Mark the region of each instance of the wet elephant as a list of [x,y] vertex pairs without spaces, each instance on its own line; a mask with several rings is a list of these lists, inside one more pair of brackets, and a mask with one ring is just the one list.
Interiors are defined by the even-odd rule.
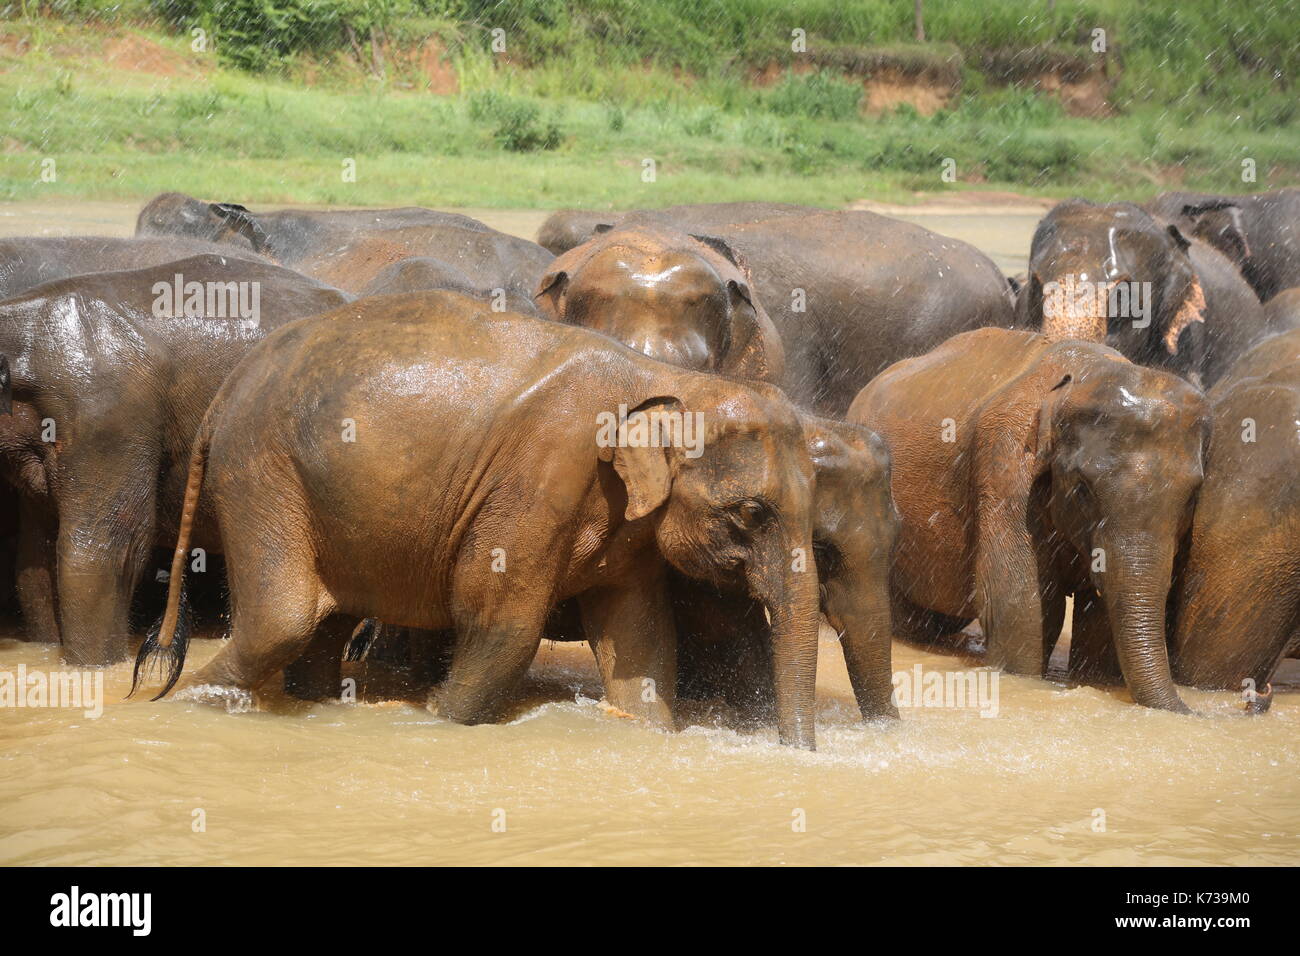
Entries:
[[1199,391],[1174,375],[1132,364],[1104,345],[987,328],[957,337],[925,356],[900,362],[873,381],[856,399],[848,418],[880,433],[891,451],[893,493],[902,518],[893,574],[896,629],[927,637],[937,624],[959,628],[977,616],[986,634],[989,661],[1013,673],[1041,676],[1062,627],[1066,596],[1076,598],[1070,669],[1079,679],[1093,679],[1117,668],[1139,704],[1182,712],[1185,708],[1173,687],[1165,644],[1165,610],[1177,548],[1190,525],[1209,432],[1208,405]]
[[1220,253],[1201,242],[1188,240],[1176,226],[1166,225],[1141,208],[1129,203],[1096,204],[1078,199],[1058,203],[1039,223],[1031,244],[1028,280],[1017,299],[1017,325],[1055,337],[1104,342],[1139,364],[1168,369],[1208,388],[1247,347],[1267,333],[1267,321],[1253,292],[1233,264]]
[[[476,299],[442,292],[373,297],[273,334],[253,350],[216,396],[195,443],[176,554],[186,551],[201,495],[216,516],[229,570],[233,637],[186,685],[246,694],[283,667],[293,683],[337,688],[342,649],[359,618],[374,617],[398,626],[457,632],[448,675],[434,694],[440,714],[468,724],[498,717],[533,657],[552,607],[577,597],[584,630],[593,642],[607,697],[614,706],[664,726],[674,726],[675,641],[666,589],[667,569],[745,590],[770,609],[779,734],[784,743],[812,748],[818,618],[816,575],[791,568],[790,553],[811,547],[812,472],[795,412],[779,390],[676,369],[632,352],[597,333],[523,315],[490,313]],[[183,662],[182,561],[177,559],[166,616],[141,650],[137,674],[157,659],[176,680]],[[340,431],[345,417],[355,425],[350,441]]]
[[551,214],[539,229],[537,242],[557,256],[587,241],[600,230],[607,230],[619,224],[626,216],[635,215],[641,219],[652,218],[666,226],[688,231],[694,228],[711,229],[719,226],[773,219],[784,216],[799,216],[826,211],[817,207],[771,202],[731,202],[674,206],[659,210],[626,212],[604,212],[576,209],[559,210]]
[[92,236],[58,237],[40,237],[0,238],[0,301],[42,284],[82,274],[140,269],[200,254],[218,254],[261,262],[267,261],[249,249],[240,250],[199,239],[169,238],[128,238]]
[[[748,270],[727,243],[712,237],[690,236],[667,227],[644,225],[609,230],[556,258],[536,295],[545,316],[599,331],[647,355],[686,368],[753,380],[782,382],[785,352],[768,316],[754,296]],[[891,702],[889,603],[887,597],[888,559],[898,525],[890,497],[888,453],[867,429],[801,414],[808,453],[815,469],[814,522],[815,564],[823,595],[821,608],[839,634],[861,711],[868,719],[898,714]],[[706,696],[716,690],[735,702],[743,698],[765,715],[773,704],[771,669],[765,618],[749,597],[676,576],[672,584],[684,663],[680,685],[687,696]]]
[[1291,288],[1278,293],[1264,305],[1265,321],[1270,333],[1281,332],[1300,327],[1300,288]]
[[786,364],[785,389],[797,403],[825,417],[841,418],[860,388],[893,361],[927,351],[956,333],[986,326],[1011,326],[1013,318],[1009,284],[991,260],[972,246],[916,226],[865,211],[839,211],[779,204],[742,203],[686,206],[630,212],[614,218],[620,229],[653,225],[719,238],[745,263],[751,275],[754,297],[768,313],[782,341]]
[[[65,660],[76,665],[105,665],[128,655],[130,601],[156,543],[173,546],[191,441],[212,395],[243,353],[268,331],[291,320],[331,309],[350,300],[347,295],[284,268],[230,257],[209,254],[140,270],[83,275],[40,286],[0,305],[0,348],[12,364],[13,414],[0,417],[0,478],[19,498],[18,590],[29,634],[37,640],[62,641]],[[195,540],[212,549],[205,533]]]
[[535,243],[502,233],[466,216],[416,207],[392,209],[327,211],[287,210],[253,213],[240,204],[207,202],[177,193],[166,193],[152,199],[138,215],[136,236],[179,235],[226,243],[260,252],[275,261],[356,295],[393,264],[408,257],[431,257],[458,271],[475,289],[501,289],[518,298],[528,298],[553,256]]
[[1267,302],[1282,290],[1300,285],[1300,189],[1288,188],[1270,192],[1237,196],[1182,192],[1164,193],[1146,205],[1147,209],[1162,220],[1175,224],[1183,232],[1216,248],[1238,267],[1261,301]]
[[[866,721],[899,716],[893,700],[889,571],[899,520],[891,495],[889,454],[880,438],[867,428],[803,415],[805,440],[816,477],[813,522],[814,557],[820,588],[820,609],[838,637],[859,711]],[[742,593],[722,591],[705,583],[681,579],[673,590],[679,637],[679,693],[687,698],[721,698],[742,713],[769,720],[775,703],[767,622],[760,605]]]
[[545,317],[600,331],[649,356],[685,368],[780,384],[785,374],[784,348],[773,324],[753,293],[751,276],[727,243],[655,226],[643,226],[606,232],[556,258],[540,281],[535,298]]
[[1245,355],[1209,394],[1213,412],[1213,434],[1184,567],[1179,576],[1172,646],[1174,673],[1180,682],[1203,688],[1243,690],[1251,681],[1260,695],[1250,702],[1254,711],[1266,709],[1270,699],[1266,685],[1289,644],[1300,642],[1300,484],[1298,474],[1297,430],[1300,419],[1300,332],[1299,328],[1265,340]]
[[460,269],[433,257],[419,256],[403,259],[394,263],[383,270],[361,290],[360,296],[403,293],[430,290],[443,290],[456,292],[483,300],[497,311],[510,311],[538,315],[540,311],[531,294],[503,288],[484,288],[477,285]]

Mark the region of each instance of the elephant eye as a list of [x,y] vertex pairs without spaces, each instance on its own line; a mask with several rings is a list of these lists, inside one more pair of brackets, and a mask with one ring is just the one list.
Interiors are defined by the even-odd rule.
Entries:
[[738,527],[745,531],[754,531],[763,525],[770,516],[770,509],[763,502],[752,499],[747,499],[732,506],[729,511],[733,521]]

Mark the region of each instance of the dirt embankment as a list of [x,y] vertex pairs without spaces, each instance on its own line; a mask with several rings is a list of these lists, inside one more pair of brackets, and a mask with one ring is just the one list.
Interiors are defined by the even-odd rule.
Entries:
[[966,69],[978,70],[990,84],[1032,89],[1059,99],[1068,115],[1098,117],[1113,113],[1109,99],[1118,62],[1104,53],[1093,55],[1085,42],[1076,50],[1050,47],[998,50],[965,54],[953,44],[934,44],[880,48],[829,47],[810,49],[805,55],[790,54],[771,60],[750,72],[751,84],[761,87],[772,86],[789,72],[799,75],[825,70],[863,84],[864,93],[860,108],[865,115],[881,115],[906,104],[927,117],[944,108],[962,91]]

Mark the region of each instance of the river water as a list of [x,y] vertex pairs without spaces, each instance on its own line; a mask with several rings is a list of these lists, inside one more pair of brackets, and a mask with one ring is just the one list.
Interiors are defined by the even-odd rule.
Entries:
[[[348,665],[345,674],[358,682],[358,702],[308,705],[268,693],[253,712],[235,714],[184,701],[123,700],[131,681],[126,664],[104,672],[102,715],[75,708],[0,706],[0,864],[825,864],[1300,864],[1300,666],[1285,665],[1270,714],[1247,718],[1233,693],[1182,692],[1199,717],[1184,717],[1135,707],[1123,691],[980,672],[978,657],[895,643],[894,667],[905,676],[975,672],[984,696],[943,706],[906,706],[898,723],[864,725],[857,715],[837,644],[823,638],[818,680],[818,752],[808,754],[779,747],[773,729],[739,726],[722,707],[693,705],[682,733],[663,734],[602,708],[594,661],[583,645],[543,645],[515,712],[501,725],[464,727],[438,719],[404,694],[400,674],[375,664]],[[129,234],[135,205],[0,206],[0,233],[83,232]],[[1016,271],[1015,249],[1027,249],[1033,216],[980,214],[944,220],[942,230],[982,244],[1009,271]],[[16,640],[13,622],[0,629],[0,676],[58,670],[56,650]],[[529,236],[544,213],[483,211],[479,218]],[[192,646],[187,671],[210,659],[219,641],[200,638]]]

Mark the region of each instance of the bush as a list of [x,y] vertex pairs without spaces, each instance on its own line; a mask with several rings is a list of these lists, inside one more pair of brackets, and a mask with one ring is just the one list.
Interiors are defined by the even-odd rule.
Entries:
[[527,152],[556,149],[561,142],[563,135],[557,122],[552,119],[542,120],[540,108],[534,103],[492,90],[473,93],[469,98],[468,111],[471,119],[491,124],[493,140],[504,149],[515,152]]
[[823,71],[804,75],[786,74],[779,84],[773,87],[766,97],[768,108],[776,114],[836,120],[848,120],[856,117],[863,90],[861,84],[841,79],[828,72]]

